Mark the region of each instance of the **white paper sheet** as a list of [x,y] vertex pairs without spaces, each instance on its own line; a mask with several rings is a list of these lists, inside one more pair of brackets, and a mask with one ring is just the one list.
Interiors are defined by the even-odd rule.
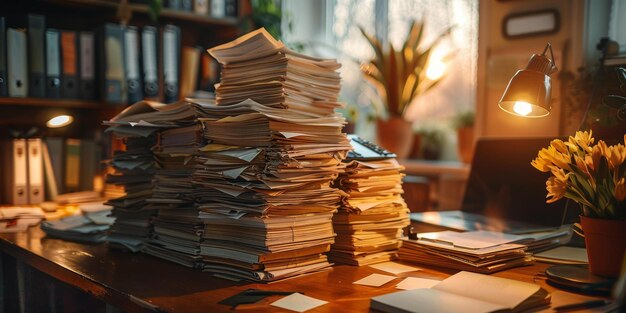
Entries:
[[421,278],[415,277],[407,277],[402,281],[398,284],[396,286],[397,289],[408,290],[418,289],[423,288],[430,288],[439,283],[441,281],[430,279]]
[[420,268],[409,266],[394,262],[383,262],[385,263],[381,263],[370,265],[369,264],[370,267],[390,273],[396,275],[400,273],[416,271],[421,270]]
[[298,312],[304,312],[322,305],[328,303],[325,301],[306,296],[299,293],[294,293],[290,295],[282,298],[272,303],[270,305],[282,308]]
[[397,278],[398,277],[388,275],[378,274],[375,273],[354,282],[353,284],[357,284],[369,286],[379,287]]

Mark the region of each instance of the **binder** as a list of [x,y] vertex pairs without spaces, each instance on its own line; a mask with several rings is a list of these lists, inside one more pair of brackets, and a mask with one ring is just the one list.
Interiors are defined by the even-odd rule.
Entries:
[[207,15],[208,14],[209,0],[195,0],[194,3],[194,12],[197,14],[203,15]]
[[65,164],[65,192],[74,192],[79,191],[80,187],[80,180],[81,140],[77,139],[67,139],[66,142],[65,153],[66,151]]
[[54,174],[56,189],[58,190],[58,194],[64,194],[64,182],[65,166],[64,162],[65,156],[65,139],[61,137],[46,137],[45,142],[50,159],[51,169],[53,170]]
[[128,102],[131,104],[139,101],[143,99],[143,96],[141,84],[141,79],[139,65],[140,65],[139,58],[139,40],[137,28],[133,26],[128,26],[124,32],[124,36],[125,42],[124,46],[125,50],[124,56],[125,60],[124,64],[125,66],[128,98]]
[[225,0],[225,15],[228,17],[237,17],[237,4],[238,0]]
[[94,190],[94,179],[98,171],[99,158],[100,152],[97,145],[95,141],[91,140],[81,140],[80,145],[80,170],[79,179],[81,190]]
[[165,25],[163,32],[163,43],[162,47],[163,51],[162,55],[163,57],[163,75],[164,97],[164,102],[169,103],[177,101],[179,94],[179,71],[180,49],[180,28],[173,25]]
[[193,7],[193,0],[182,0],[181,3],[181,9],[184,11],[192,11]]
[[2,202],[15,205],[21,205],[28,204],[28,193],[27,189],[28,183],[27,168],[27,156],[26,139],[13,139],[8,141],[3,142],[4,164],[3,168],[4,170],[3,177],[4,179],[3,198]]
[[198,89],[200,90],[209,91],[213,92],[215,89],[214,84],[219,81],[219,77],[220,67],[218,62],[207,53],[205,52],[201,54],[200,61],[200,71],[198,83]]
[[52,164],[52,160],[48,146],[47,142],[42,142],[42,151],[44,167],[44,180],[45,190],[44,195],[45,200],[55,200],[59,193],[57,182],[57,179],[54,168]]
[[28,198],[29,204],[38,204],[44,201],[44,176],[43,167],[42,146],[42,142],[41,138],[31,138],[27,140],[28,158],[27,162],[28,166]]
[[28,14],[28,44],[29,84],[28,92],[30,97],[45,97],[45,58],[44,53],[46,52],[45,47],[45,16],[34,14]]
[[180,90],[181,97],[187,97],[192,96],[196,89],[196,86],[199,68],[200,57],[201,49],[197,47],[186,47],[188,46],[182,48]]
[[22,29],[8,28],[6,33],[7,39],[7,56],[9,85],[8,88],[9,96],[14,97],[26,97],[28,93],[28,80],[27,75],[28,71],[27,48],[26,32]]
[[63,98],[78,98],[78,87],[79,89],[78,80],[78,51],[77,47],[78,43],[77,33],[73,31],[62,31],[61,36],[62,74],[61,73],[62,81],[62,87],[61,89]]
[[97,72],[99,72],[102,89],[101,96],[104,102],[115,104],[125,104],[127,99],[126,95],[124,63],[124,32],[121,25],[106,23],[100,31],[98,41],[100,56],[99,63],[102,69]]
[[83,99],[95,99],[95,74],[94,33],[82,31],[79,36],[79,44],[80,52],[79,56],[80,62],[80,81],[79,96]]
[[167,0],[167,7],[174,10],[180,10],[182,7],[182,1],[180,0]]
[[151,26],[147,26],[142,29],[141,39],[142,53],[142,63],[144,95],[147,98],[158,98],[159,94],[157,55],[157,29]]
[[7,48],[6,33],[5,18],[0,16],[0,97],[4,97],[8,96],[8,83],[7,68]]
[[226,0],[211,0],[211,16],[217,18],[221,18],[225,17],[226,11]]
[[47,29],[46,32],[46,96],[49,98],[61,98],[61,66],[60,43],[60,34],[58,30],[54,29]]

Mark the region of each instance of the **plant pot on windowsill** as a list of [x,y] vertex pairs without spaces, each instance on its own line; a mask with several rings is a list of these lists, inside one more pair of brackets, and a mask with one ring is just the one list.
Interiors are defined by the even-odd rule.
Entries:
[[413,139],[413,135],[411,123],[405,120],[401,117],[392,117],[387,120],[377,120],[377,143],[384,148],[396,154],[398,159],[406,159],[410,154]]

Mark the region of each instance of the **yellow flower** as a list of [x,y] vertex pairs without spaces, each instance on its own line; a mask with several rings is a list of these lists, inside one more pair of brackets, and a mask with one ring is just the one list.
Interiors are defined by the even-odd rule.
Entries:
[[626,179],[623,177],[616,183],[615,188],[615,197],[619,202],[624,201],[626,198]]
[[[577,156],[574,157],[577,168],[579,168],[582,172],[586,174],[591,178],[591,172],[585,158]],[[592,159],[588,156],[585,156],[590,158],[588,159]]]
[[569,141],[571,144],[578,145],[582,150],[587,152],[591,152],[591,145],[593,144],[594,140],[592,136],[592,131],[590,130],[589,132],[583,131],[578,131],[576,132],[574,137],[569,136]]
[[609,157],[609,149],[607,145],[603,140],[599,140],[596,146],[597,146],[599,150],[601,155],[608,159]]
[[538,155],[538,158],[547,163],[551,163],[560,168],[564,169],[571,170],[569,163],[570,163],[570,156],[566,154],[561,153],[552,146],[548,146],[548,148],[541,149]]
[[548,167],[552,164],[549,161],[543,158],[538,157],[531,161],[531,165],[541,172],[547,172],[551,169]]
[[600,145],[596,145],[592,148],[591,155],[586,155],[585,160],[587,164],[591,169],[595,171],[599,168],[600,160],[602,156],[601,150],[599,146]]
[[608,147],[608,153],[607,151],[608,156],[606,156],[609,166],[609,168],[614,169],[614,170],[619,168],[626,158],[626,148],[625,146],[621,144],[616,144],[618,145]]
[[559,139],[556,139],[551,141],[550,145],[556,149],[560,153],[569,155],[569,151],[567,147],[563,141]]
[[567,187],[567,181],[563,181],[559,179],[555,176],[550,176],[546,182],[546,188],[548,192],[546,198],[548,198],[546,202],[548,203],[552,203],[562,198],[565,194]]

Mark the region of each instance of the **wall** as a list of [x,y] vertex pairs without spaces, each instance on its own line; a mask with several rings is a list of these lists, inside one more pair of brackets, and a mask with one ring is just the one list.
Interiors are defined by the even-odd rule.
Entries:
[[[555,54],[556,64],[560,71],[574,71],[584,64],[583,40],[592,42],[593,38],[586,38],[585,19],[585,0],[509,1],[481,0],[479,6],[479,41],[477,107],[477,135],[483,137],[524,137],[559,136],[560,125],[561,103],[559,72],[552,74],[552,112],[548,117],[535,119],[518,117],[500,110],[497,104],[512,75],[518,70],[524,68],[533,53],[541,54],[547,42],[551,43]],[[554,34],[542,35],[520,39],[506,39],[502,33],[502,23],[507,14],[539,10],[542,9],[556,9],[560,16],[560,30]]]

